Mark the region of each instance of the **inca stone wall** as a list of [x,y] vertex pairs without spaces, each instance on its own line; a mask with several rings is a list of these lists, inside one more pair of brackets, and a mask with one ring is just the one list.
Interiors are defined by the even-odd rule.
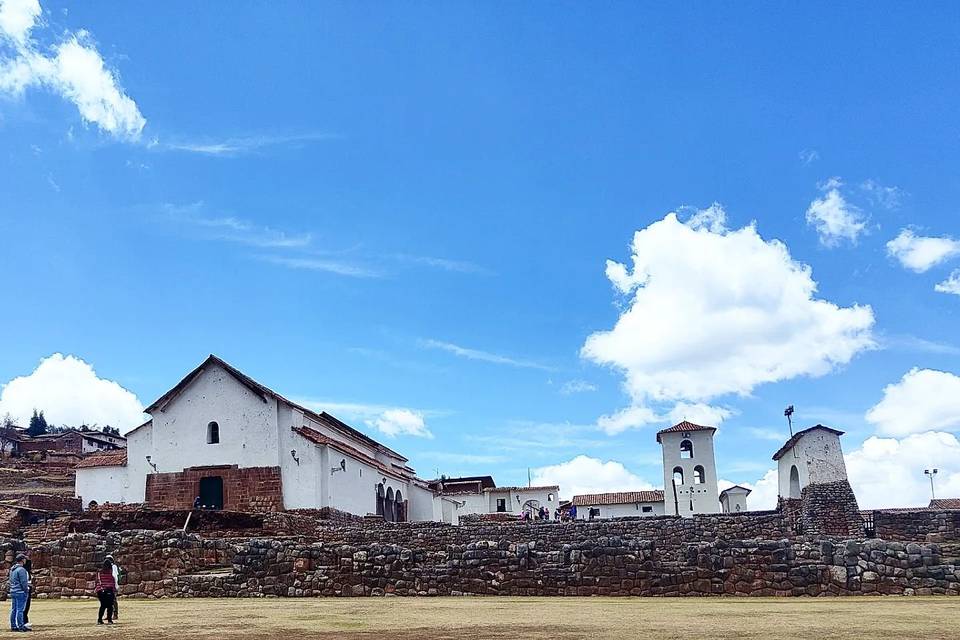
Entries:
[[243,468],[233,465],[227,466],[193,467],[177,473],[153,473],[147,475],[145,494],[146,502],[155,508],[188,510],[192,508],[195,499],[200,493],[200,480],[207,477],[220,477],[223,481],[223,509],[236,511],[269,512],[283,509],[280,467],[253,467]]
[[[205,597],[437,595],[582,595],[645,596],[692,595],[807,596],[874,594],[960,594],[960,541],[942,544],[785,535],[780,513],[757,516],[747,514],[570,523],[479,524],[456,527],[439,524],[328,525],[317,528],[312,536],[243,539],[207,538],[179,531],[130,531],[101,534],[75,534],[31,548],[38,597],[92,596],[94,572],[107,553],[112,553],[126,572],[120,594],[137,597]],[[0,541],[0,550],[9,560],[23,542]]]
[[858,538],[864,535],[863,522],[855,495],[848,481],[843,480],[829,483],[811,484],[802,489],[800,512],[801,531],[805,534],[814,535],[849,536]]
[[884,511],[872,511],[875,529],[877,538],[900,541],[914,541],[947,542],[960,540],[960,510],[947,511],[927,510],[898,510]]

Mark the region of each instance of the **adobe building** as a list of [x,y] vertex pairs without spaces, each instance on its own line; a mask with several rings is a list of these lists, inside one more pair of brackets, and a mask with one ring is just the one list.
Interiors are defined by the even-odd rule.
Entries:
[[720,492],[719,498],[720,498],[721,511],[724,513],[738,513],[747,511],[747,496],[751,493],[750,489],[739,485],[735,485]]
[[780,498],[797,499],[801,498],[802,490],[810,484],[825,484],[846,481],[847,475],[840,441],[840,437],[844,432],[819,424],[797,432],[773,455],[773,460],[778,463],[778,480],[779,494]]
[[648,490],[646,491],[618,492],[595,494],[584,494],[574,496],[571,502],[577,507],[577,520],[591,520],[634,516],[647,517],[665,515],[664,494],[663,490]]
[[127,434],[127,450],[105,452],[88,458],[77,467],[75,494],[84,504],[110,502],[145,503],[158,508],[191,509],[197,496],[206,508],[253,511],[328,507],[356,515],[379,514],[389,521],[426,521],[443,519],[443,504],[407,464],[408,459],[325,412],[318,413],[290,401],[212,355],[145,410],[152,418]]
[[455,508],[457,516],[479,514],[508,514],[517,516],[524,514],[535,516],[543,506],[550,511],[551,517],[559,505],[559,485],[518,487],[514,486],[498,487],[491,476],[471,476],[469,477],[445,478],[429,481],[429,487],[437,494],[453,500],[456,504]]

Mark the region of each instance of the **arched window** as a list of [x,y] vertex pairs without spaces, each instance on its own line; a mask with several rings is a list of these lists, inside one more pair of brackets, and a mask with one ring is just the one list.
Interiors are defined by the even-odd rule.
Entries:
[[705,481],[705,471],[703,466],[699,465],[694,467],[693,478],[693,484],[703,484]]
[[790,470],[789,491],[789,498],[801,498],[801,490],[798,469],[796,465],[792,465]]
[[693,446],[691,440],[683,440],[680,444],[680,455],[681,459],[691,459],[693,456]]
[[395,509],[394,492],[392,488],[387,488],[385,508],[385,519],[389,522],[395,522]]
[[220,434],[218,422],[212,421],[207,425],[207,444],[218,444],[220,441]]
[[398,522],[405,522],[405,506],[403,500],[402,493],[398,490],[395,495],[395,520]]
[[383,483],[379,483],[376,488],[376,513],[378,516],[385,517],[385,495]]
[[554,494],[550,493],[548,493],[547,497],[547,501],[550,502],[552,502],[554,498]]
[[673,483],[676,485],[684,485],[684,477],[683,470],[680,466],[673,468]]

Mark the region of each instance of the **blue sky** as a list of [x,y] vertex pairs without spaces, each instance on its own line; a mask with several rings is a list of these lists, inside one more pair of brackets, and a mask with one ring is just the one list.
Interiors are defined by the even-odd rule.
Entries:
[[[491,473],[501,485],[527,482],[527,472],[570,490],[636,488],[662,484],[656,432],[674,417],[716,418],[719,477],[756,487],[759,502],[770,502],[770,456],[787,435],[782,408],[793,403],[800,426],[823,422],[843,429],[850,474],[862,503],[919,504],[929,497],[922,468],[940,465],[944,490],[960,495],[960,381],[958,321],[960,268],[958,69],[960,6],[829,4],[649,5],[436,3],[188,4],[81,4],[4,0],[0,4],[0,258],[7,312],[0,316],[0,383],[26,377],[55,352],[79,358],[147,404],[212,352],[289,397],[330,409],[409,456],[422,476]],[[34,405],[66,420],[87,420],[101,410],[59,400],[57,386],[8,383],[0,397],[0,413]],[[651,281],[615,289],[605,261],[632,264],[635,231]],[[603,354],[582,351],[593,333],[611,331],[633,308],[636,322],[615,331]],[[796,295],[785,309],[774,304],[780,288]],[[805,271],[808,266],[817,292],[803,295]],[[756,250],[756,280],[744,268]]]

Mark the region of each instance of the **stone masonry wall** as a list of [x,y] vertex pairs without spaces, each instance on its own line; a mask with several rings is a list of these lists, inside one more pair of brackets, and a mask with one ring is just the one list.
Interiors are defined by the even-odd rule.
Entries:
[[261,467],[239,468],[235,466],[192,467],[181,472],[148,474],[146,484],[146,501],[149,506],[155,508],[188,510],[192,508],[194,500],[200,493],[200,482],[202,478],[218,476],[223,479],[224,509],[234,511],[269,512],[283,510],[281,474],[279,467]]
[[877,538],[900,541],[915,541],[946,542],[960,540],[960,510],[947,511],[925,510],[903,511],[880,511],[872,511],[875,529]]
[[[808,596],[880,594],[913,595],[960,595],[960,545],[799,538],[792,540],[717,540],[681,544],[667,551],[654,541],[612,536],[561,544],[535,538],[516,543],[503,539],[449,545],[422,530],[418,547],[370,542],[360,545],[307,542],[301,539],[206,540],[180,532],[126,532],[106,535],[78,534],[32,549],[38,598],[92,596],[95,568],[111,552],[126,572],[120,588],[121,595],[140,597],[204,597],[440,595],[538,595],[683,596],[687,595]],[[0,542],[0,550],[10,556],[19,543]]]
[[861,538],[864,534],[863,522],[855,495],[848,480],[829,483],[811,484],[802,489],[800,513],[801,533],[811,535],[825,535]]

